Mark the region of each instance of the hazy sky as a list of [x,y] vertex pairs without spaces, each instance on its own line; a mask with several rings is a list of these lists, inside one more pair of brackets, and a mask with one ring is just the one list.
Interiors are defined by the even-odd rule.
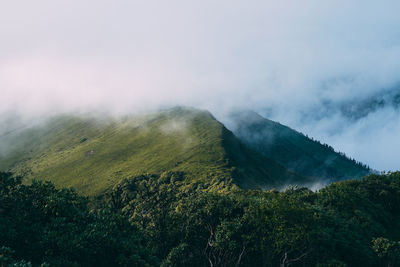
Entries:
[[[251,108],[313,136],[380,170],[400,169],[400,113],[391,107],[378,110],[359,120],[349,120],[335,110],[335,106],[344,102],[361,100],[400,85],[400,0],[368,1],[315,0],[291,1],[207,1],[160,1],[76,0],[60,1],[15,1],[0,2],[0,113],[13,109],[29,115],[60,111],[102,109],[125,112],[133,110],[180,104],[207,108],[218,114],[231,108]],[[328,101],[334,107],[327,112],[321,112]]]

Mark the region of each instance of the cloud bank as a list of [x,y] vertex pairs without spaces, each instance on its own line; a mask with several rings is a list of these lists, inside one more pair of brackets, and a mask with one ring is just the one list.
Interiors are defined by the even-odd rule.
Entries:
[[76,1],[19,1],[0,3],[0,113],[16,110],[22,114],[38,116],[49,113],[82,110],[107,110],[117,112],[126,112],[175,105],[186,105],[209,109],[217,114],[233,108],[249,108],[302,131],[377,169],[400,169],[400,142],[396,140],[400,133],[400,115],[395,107],[384,107],[356,120],[349,119],[339,111],[344,102],[364,100],[386,90],[394,90],[400,81],[400,2],[395,0],[379,1],[279,1],[197,1],[112,1],[100,0]]

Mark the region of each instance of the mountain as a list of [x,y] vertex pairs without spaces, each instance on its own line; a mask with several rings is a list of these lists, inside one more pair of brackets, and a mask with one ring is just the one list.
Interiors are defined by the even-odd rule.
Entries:
[[317,105],[302,115],[302,120],[313,120],[332,116],[332,114],[343,116],[342,117],[354,122],[364,118],[376,112],[387,109],[396,111],[398,112],[400,108],[400,85],[397,85],[390,88],[382,88],[376,92],[362,94],[358,94],[356,97],[343,100],[324,99]]
[[376,112],[382,109],[389,108],[396,110],[400,109],[400,89],[398,86],[387,90],[382,90],[374,94],[361,98],[350,100],[339,105],[341,113],[346,117],[354,120],[358,120],[367,116],[372,113]]
[[267,119],[252,111],[244,111],[229,114],[230,127],[234,134],[250,147],[267,157],[272,159],[281,164],[290,170],[304,176],[314,177],[315,180],[335,181],[339,180],[359,178],[370,173],[369,167],[346,157],[343,153],[338,153],[331,147],[309,138],[303,134],[279,123]]
[[100,119],[93,116],[64,115],[55,117],[34,127],[20,127],[2,134],[0,140],[4,151],[7,146],[7,153],[0,153],[0,171],[8,170],[29,178],[38,178],[53,181],[57,186],[64,187],[74,186],[79,192],[89,196],[99,195],[124,178],[147,173],[159,174],[167,171],[182,172],[193,182],[231,183],[244,188],[268,188],[280,186],[287,183],[299,183],[308,182],[307,178],[298,175],[289,171],[281,165],[253,150],[243,143],[208,112],[189,108],[176,108],[144,115],[118,117],[109,117]]

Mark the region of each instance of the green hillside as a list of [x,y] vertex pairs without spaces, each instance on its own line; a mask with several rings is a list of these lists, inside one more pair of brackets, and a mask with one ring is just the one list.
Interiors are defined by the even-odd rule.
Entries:
[[168,171],[182,172],[193,181],[205,181],[215,183],[231,183],[247,188],[279,186],[291,181],[303,182],[304,178],[287,171],[284,167],[250,149],[240,141],[208,112],[184,108],[176,108],[152,114],[114,118],[112,117],[99,119],[95,117],[66,115],[55,117],[42,125],[27,129],[20,130],[1,136],[0,143],[16,144],[4,155],[0,155],[0,170],[10,170],[26,177],[52,180],[57,186],[64,187],[73,186],[80,192],[90,196],[98,195],[110,188],[117,182],[124,178],[147,173],[159,174]]
[[301,175],[306,176],[315,177],[315,179],[324,179],[330,181],[359,178],[371,172],[368,167],[345,156],[344,154],[335,152],[332,147],[311,139],[304,135],[288,127],[267,119],[254,112],[248,111],[244,112],[238,112],[230,114],[230,119],[233,123],[232,129],[235,135],[252,148],[257,151],[281,164],[287,168]]

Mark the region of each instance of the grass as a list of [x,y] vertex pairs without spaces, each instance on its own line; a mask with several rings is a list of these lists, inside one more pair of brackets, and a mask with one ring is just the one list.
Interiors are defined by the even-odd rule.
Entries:
[[68,115],[55,117],[45,124],[16,134],[10,141],[17,144],[13,152],[0,158],[0,169],[13,171],[17,174],[24,174],[28,179],[35,178],[53,181],[59,187],[74,187],[79,192],[89,196],[99,195],[124,178],[147,173],[159,174],[166,171],[182,171],[193,181],[231,181],[242,187],[269,187],[278,184],[279,180],[284,181],[300,178],[281,166],[249,149],[208,112],[184,108],[177,108],[149,115],[101,119]]

